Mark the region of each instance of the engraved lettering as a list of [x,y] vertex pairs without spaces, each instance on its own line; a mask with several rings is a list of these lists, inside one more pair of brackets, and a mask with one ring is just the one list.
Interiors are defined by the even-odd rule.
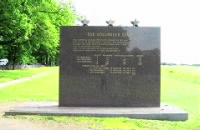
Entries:
[[127,63],[127,59],[125,58],[123,58],[123,65],[126,65]]
[[136,55],[137,59],[138,57],[138,61],[137,65],[141,66],[143,63],[142,64],[143,55]]
[[[72,52],[78,54],[76,57],[76,62],[86,69],[87,73],[96,74],[104,74],[106,73],[116,75],[132,75],[132,76],[136,75],[136,70],[135,65],[142,66],[143,55],[136,55],[124,53],[124,49],[127,48],[128,44],[129,44],[128,33],[126,32],[86,32],[87,38],[82,38],[72,39]],[[84,54],[86,55],[81,55]]]
[[94,37],[95,35],[95,33],[93,32],[88,32],[88,36],[90,37]]
[[99,63],[99,56],[102,56],[100,55],[93,55],[96,56],[96,65],[100,64]]

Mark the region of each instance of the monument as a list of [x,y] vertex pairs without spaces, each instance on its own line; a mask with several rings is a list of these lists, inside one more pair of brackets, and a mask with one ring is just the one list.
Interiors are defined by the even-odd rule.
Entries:
[[130,107],[160,107],[160,29],[157,27],[142,27],[138,28],[128,27],[105,27],[85,26],[83,27],[78,26],[74,27],[61,27],[61,39],[60,68],[60,83],[59,106],[107,106]]
[[117,27],[113,26],[114,21],[111,20],[106,22],[109,26],[88,26],[89,20],[82,20],[83,26],[69,26],[61,27],[60,40],[61,45],[60,50],[59,95],[59,103],[45,102],[32,102],[6,112],[7,115],[26,114],[55,115],[92,116],[126,117],[144,119],[168,120],[183,121],[188,119],[188,114],[184,111],[176,107],[166,104],[160,103],[160,27],[138,27],[138,21],[132,21],[133,27]]

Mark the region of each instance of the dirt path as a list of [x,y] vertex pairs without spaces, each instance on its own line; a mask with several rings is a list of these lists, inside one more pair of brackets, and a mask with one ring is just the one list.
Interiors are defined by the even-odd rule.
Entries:
[[80,126],[73,124],[55,123],[57,122],[51,121],[39,121],[31,120],[21,119],[7,118],[3,116],[5,111],[9,110],[10,108],[15,107],[15,106],[20,103],[1,103],[0,106],[0,130],[92,130],[84,126]]
[[37,78],[39,78],[47,75],[53,72],[54,71],[48,71],[44,72],[37,74],[31,76],[18,79],[9,81],[2,83],[0,83],[0,89],[11,85],[23,82]]

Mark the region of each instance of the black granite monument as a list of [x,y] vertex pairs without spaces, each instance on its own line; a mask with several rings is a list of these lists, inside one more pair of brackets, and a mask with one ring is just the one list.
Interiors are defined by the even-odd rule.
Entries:
[[160,28],[156,27],[112,27],[82,26],[84,27],[76,26],[69,27],[61,27],[61,42],[60,65],[60,77],[59,100],[59,106],[103,106],[114,107],[112,106],[121,107],[160,107]]

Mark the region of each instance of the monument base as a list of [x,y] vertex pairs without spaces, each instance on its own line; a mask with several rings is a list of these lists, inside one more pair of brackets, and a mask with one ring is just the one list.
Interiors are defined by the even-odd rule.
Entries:
[[169,105],[165,104],[161,104],[161,108],[142,108],[122,107],[59,107],[57,103],[55,102],[28,102],[14,108],[6,112],[5,111],[5,115],[41,115],[56,116],[54,115],[61,116],[85,116],[106,117],[126,117],[139,119],[160,120],[180,121],[184,121],[188,119],[188,113],[176,107]]

